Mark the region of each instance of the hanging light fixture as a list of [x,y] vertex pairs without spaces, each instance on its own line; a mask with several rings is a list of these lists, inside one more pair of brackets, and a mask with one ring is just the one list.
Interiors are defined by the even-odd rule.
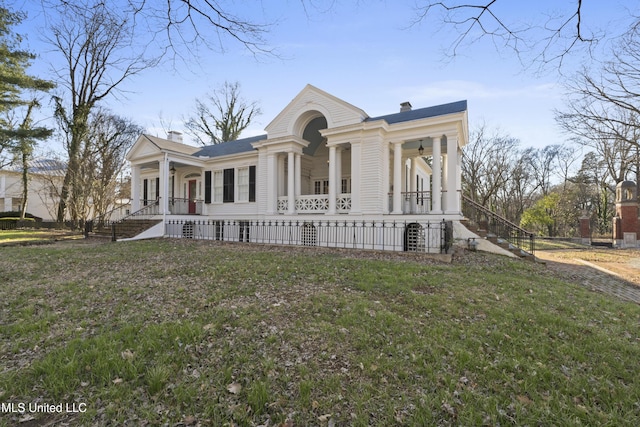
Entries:
[[176,171],[175,165],[172,162],[170,170],[172,176],[175,175]]
[[424,152],[424,149],[422,144],[422,140],[420,140],[420,145],[418,149],[418,152],[420,156],[422,156]]

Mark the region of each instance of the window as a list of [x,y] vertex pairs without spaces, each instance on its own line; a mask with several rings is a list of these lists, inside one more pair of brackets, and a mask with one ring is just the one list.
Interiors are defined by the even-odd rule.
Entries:
[[328,194],[329,192],[329,181],[327,180],[319,180],[314,182],[314,194],[318,195],[319,194]]
[[234,169],[224,169],[223,174],[223,202],[226,203],[230,202],[234,202]]
[[351,183],[349,178],[343,178],[341,181],[341,193],[343,194],[347,194],[351,193]]
[[214,171],[213,176],[213,202],[223,202],[223,171],[219,170],[218,171]]
[[238,168],[238,201],[245,201],[245,202],[249,200],[249,167]]

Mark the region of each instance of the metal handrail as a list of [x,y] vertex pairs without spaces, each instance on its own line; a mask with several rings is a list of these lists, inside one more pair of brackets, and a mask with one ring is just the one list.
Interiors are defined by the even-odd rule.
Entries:
[[487,231],[493,233],[498,237],[506,240],[515,246],[528,252],[534,255],[535,249],[535,234],[522,228],[463,194],[462,199],[472,211],[469,219],[479,225],[483,222],[480,218],[484,215]]

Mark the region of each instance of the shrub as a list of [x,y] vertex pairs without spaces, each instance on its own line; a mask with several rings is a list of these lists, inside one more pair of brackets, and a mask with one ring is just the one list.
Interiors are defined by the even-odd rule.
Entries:
[[[8,211],[6,212],[0,212],[0,219],[9,218],[20,218],[20,212],[14,211]],[[38,222],[42,222],[42,218],[34,216],[34,215],[27,212],[25,215],[25,220],[30,219],[28,220],[33,220]]]

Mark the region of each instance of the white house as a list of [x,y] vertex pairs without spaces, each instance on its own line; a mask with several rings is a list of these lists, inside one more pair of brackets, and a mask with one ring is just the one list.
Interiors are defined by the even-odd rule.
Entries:
[[430,238],[432,225],[461,220],[461,149],[468,141],[467,108],[466,100],[414,110],[408,102],[401,104],[400,112],[370,118],[363,110],[308,84],[266,127],[266,134],[204,147],[195,147],[183,144],[179,133],[172,131],[166,139],[141,134],[127,156],[132,170],[132,212],[163,221],[144,235],[185,235],[189,237],[218,238],[233,233],[236,239],[286,243],[280,233],[288,233],[289,243],[350,246],[343,241],[347,235],[359,244],[368,241],[372,248],[407,248],[407,238],[423,243],[413,243],[412,249],[433,250],[425,239],[444,239],[442,227],[433,225],[434,233]]
[[[30,161],[28,172],[28,187],[27,212],[46,221],[55,221],[59,199],[59,194],[67,165],[57,160],[40,158]],[[9,212],[18,212],[21,208],[23,197],[22,169],[18,166],[11,166],[0,170],[0,211]]]

